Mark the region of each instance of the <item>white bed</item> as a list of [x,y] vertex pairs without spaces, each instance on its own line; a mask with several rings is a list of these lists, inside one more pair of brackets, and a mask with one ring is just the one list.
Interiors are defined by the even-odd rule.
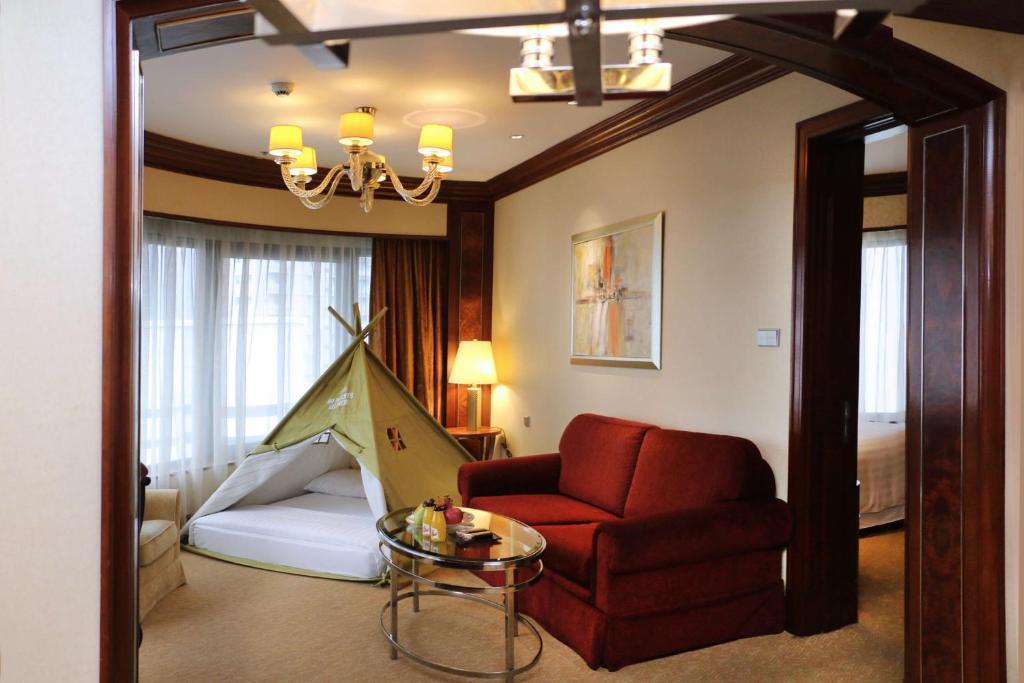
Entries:
[[862,529],[905,519],[905,423],[871,422],[861,419],[858,428],[858,478],[860,482],[860,528]]
[[281,568],[292,568],[305,573],[319,573],[351,578],[372,578],[380,576],[384,568],[377,542],[375,518],[366,499],[313,493],[305,494],[264,505],[243,505],[202,517],[191,526],[189,532],[189,544],[199,550]]
[[[318,434],[294,445],[278,450],[249,456],[187,522],[188,549],[230,561],[286,572],[336,578],[372,580],[381,578],[385,567],[378,546],[375,522],[386,510],[383,488],[377,478],[365,468],[358,468],[356,461],[337,441]],[[348,487],[323,489],[314,482],[341,472],[350,473]]]

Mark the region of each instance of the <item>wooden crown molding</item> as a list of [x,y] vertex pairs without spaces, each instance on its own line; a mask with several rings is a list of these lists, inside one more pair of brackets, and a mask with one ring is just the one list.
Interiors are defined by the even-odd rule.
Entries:
[[665,95],[644,100],[584,130],[489,180],[488,184],[494,199],[499,199],[557,174],[620,146],[672,124],[789,73],[787,69],[742,56],[731,56],[679,82]]
[[[749,57],[731,56],[675,84],[667,94],[645,100],[586,129],[484,182],[447,180],[442,185],[437,201],[442,203],[461,202],[493,202],[616,148],[780,77],[790,71]],[[269,160],[195,144],[147,131],[144,152],[145,166],[221,181],[284,190],[278,167]],[[380,199],[401,200],[392,187],[381,187],[375,194]],[[337,193],[347,196],[357,196],[343,182]],[[419,180],[402,177],[404,185],[417,185]]]
[[[168,171],[226,182],[281,190],[285,190],[278,166],[270,160],[204,146],[146,131],[144,145],[144,161],[146,166]],[[436,201],[440,203],[459,201],[481,201],[490,199],[484,182],[445,180]],[[377,199],[402,200],[391,185],[383,185],[374,193]],[[344,182],[338,185],[337,194],[341,196],[358,197],[358,193],[353,192]],[[403,185],[414,187],[420,183],[419,179],[401,177]],[[328,169],[320,167],[320,173],[325,174]]]
[[872,197],[892,195],[899,195],[907,193],[907,171],[901,172],[870,174],[864,176],[864,180],[863,197]]
[[915,18],[1013,33],[1024,34],[1024,0],[930,0],[923,5],[906,15]]

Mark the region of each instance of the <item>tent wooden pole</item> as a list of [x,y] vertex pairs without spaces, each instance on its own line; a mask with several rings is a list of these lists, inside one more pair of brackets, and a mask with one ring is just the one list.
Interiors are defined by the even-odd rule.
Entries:
[[364,330],[368,335],[372,330],[380,321],[388,310],[386,306],[385,306],[371,319]]
[[363,329],[361,322],[361,316],[359,307],[358,302],[353,304],[353,309],[354,323],[357,333],[361,333]]
[[346,330],[350,335],[354,337],[357,335],[357,331],[346,321],[343,318],[337,310],[332,307],[334,306],[328,306],[328,310],[333,316]]

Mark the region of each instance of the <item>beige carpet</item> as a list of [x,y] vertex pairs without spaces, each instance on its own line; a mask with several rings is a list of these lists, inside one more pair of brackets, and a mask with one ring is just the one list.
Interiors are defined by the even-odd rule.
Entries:
[[[170,681],[465,681],[425,669],[406,659],[391,661],[379,625],[379,610],[387,598],[387,590],[367,585],[287,575],[243,567],[184,552],[189,583],[164,599],[146,618],[139,677],[143,683]],[[801,639],[785,634],[749,639],[627,667],[615,673],[591,671],[575,653],[544,632],[544,652],[537,667],[517,680],[525,681],[730,681],[902,681],[903,581],[903,532],[894,532],[861,540],[861,608],[859,624],[827,634]],[[500,668],[502,663],[502,622],[500,613],[485,606],[444,598],[424,598],[421,614],[413,615],[408,601],[404,601],[400,619],[400,637],[418,650],[428,649],[448,663],[464,666]],[[533,655],[528,639],[519,638],[520,662]],[[476,582],[475,576],[455,577]]]

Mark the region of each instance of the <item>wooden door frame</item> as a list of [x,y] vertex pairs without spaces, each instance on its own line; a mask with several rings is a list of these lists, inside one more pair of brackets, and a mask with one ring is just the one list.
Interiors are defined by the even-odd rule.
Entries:
[[[102,460],[101,576],[99,645],[101,681],[131,681],[135,677],[136,627],[137,469],[134,444],[134,409],[137,387],[135,327],[138,285],[138,249],[137,196],[132,177],[143,150],[135,131],[137,103],[131,88],[131,22],[140,17],[214,4],[217,0],[104,0],[104,202]],[[960,68],[892,38],[890,30],[882,26],[866,38],[837,42],[831,40],[831,20],[767,18],[734,20],[671,32],[670,38],[689,41],[756,58],[786,69],[792,69],[873,100],[911,124],[950,112],[964,111],[999,99],[1001,91]],[[999,236],[996,257],[1001,259],[1001,223],[1004,177],[1002,171],[978,180],[995,202],[995,217],[984,229]],[[990,429],[1002,425],[1003,417],[989,401],[984,423]],[[981,293],[991,305],[1001,302],[1002,280]],[[1002,613],[987,622],[1003,638]],[[1002,462],[1001,440],[993,454]],[[1005,672],[1005,657],[998,665]],[[1000,601],[1004,586],[998,585]]]
[[[944,181],[931,176],[928,190],[942,197],[961,197],[963,221],[954,226],[963,236],[955,258],[943,262],[941,250],[932,267],[949,269],[936,282],[962,280],[962,291],[931,298],[922,286],[924,213],[930,201],[922,184],[923,169],[913,168],[921,143],[909,150],[908,224],[910,271],[908,334],[907,507],[905,570],[905,673],[907,680],[1005,680],[1004,471],[1003,257],[1004,103],[999,97],[988,104],[910,127],[912,140],[932,130],[966,129],[959,121],[970,120],[974,149],[984,149],[981,160],[955,168]],[[857,564],[856,518],[847,504],[856,500],[849,463],[833,461],[817,448],[823,433],[841,428],[833,408],[815,400],[846,349],[831,345],[820,326],[829,294],[828,267],[808,258],[823,233],[816,221],[815,197],[809,196],[811,141],[854,132],[862,135],[886,119],[887,111],[865,101],[798,123],[794,247],[793,349],[788,498],[794,512],[795,532],[787,557],[787,628],[798,636],[836,629],[857,620],[856,580]],[[924,418],[948,423],[951,418],[940,409],[926,409],[921,367],[928,364],[922,375],[929,377],[937,394],[954,392],[961,405],[956,445],[942,448],[933,443],[925,459],[920,437]],[[962,335],[962,373],[948,376],[941,369],[950,339]],[[952,305],[948,321],[938,312],[923,315],[926,304],[930,311]],[[938,341],[921,347],[925,326]]]
[[[848,192],[845,201],[862,202],[864,136],[899,124],[891,112],[877,104],[861,101],[798,123],[796,127],[796,178],[794,210],[791,395],[788,478],[788,499],[794,515],[794,535],[787,554],[787,630],[797,635],[809,635],[832,630],[857,621],[856,430],[856,376],[849,373],[851,358],[855,367],[859,341],[833,332],[838,323],[849,329],[853,322],[834,318],[852,296],[859,302],[859,238],[862,232],[861,211],[857,209],[853,224],[837,213],[833,188],[812,186],[832,165],[833,150],[852,142],[861,146],[858,177],[839,179],[841,191]],[[846,445],[838,448],[831,440],[846,429]],[[840,258],[853,248],[855,259]]]

